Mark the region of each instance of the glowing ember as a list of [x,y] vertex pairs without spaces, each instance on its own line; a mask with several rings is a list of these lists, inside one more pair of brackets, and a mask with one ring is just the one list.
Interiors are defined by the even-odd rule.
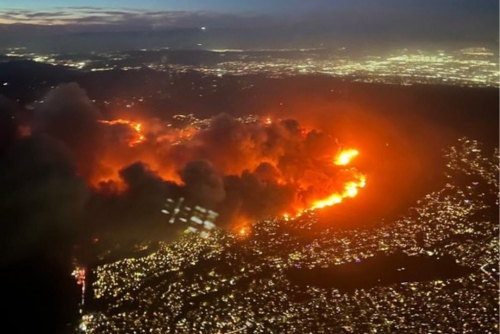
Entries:
[[352,149],[348,150],[346,150],[341,152],[337,157],[335,160],[335,164],[338,165],[344,166],[350,163],[351,160],[359,154],[360,153],[356,150]]
[[122,124],[123,125],[127,125],[132,129],[134,130],[135,134],[134,138],[129,141],[128,145],[131,147],[135,146],[141,143],[145,140],[145,136],[142,133],[142,124],[128,120],[122,119],[118,119],[116,120],[107,121],[105,120],[99,120],[98,122],[103,124],[112,125]]
[[20,125],[22,126],[19,126],[17,130],[18,130],[18,134],[22,137],[27,137],[31,136],[32,131],[30,126],[24,125]]

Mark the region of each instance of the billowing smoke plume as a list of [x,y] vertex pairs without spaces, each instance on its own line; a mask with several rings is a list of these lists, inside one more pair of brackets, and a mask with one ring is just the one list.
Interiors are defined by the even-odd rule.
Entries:
[[88,195],[84,180],[77,177],[77,170],[73,158],[74,154],[68,145],[43,131],[37,132],[27,136],[20,132],[16,117],[20,111],[20,107],[0,97],[0,131],[1,135],[0,150],[0,212],[2,216],[2,238],[0,256],[0,262],[5,263],[18,257],[22,257],[24,252],[32,252],[31,245],[44,245],[49,250],[54,242],[50,239],[56,234],[66,234],[70,235],[75,232]]
[[[22,329],[28,332],[39,331],[55,333],[61,333],[65,330],[64,326],[77,311],[71,288],[74,284],[69,275],[74,238],[81,225],[84,210],[89,193],[84,180],[78,177],[73,152],[68,145],[40,130],[30,136],[25,124],[19,123],[21,107],[0,97],[0,223],[2,230],[0,237],[0,284],[16,292],[3,299],[9,306],[4,316],[8,327]],[[31,321],[26,326],[14,320],[24,314],[31,314]]]
[[[65,187],[78,187],[80,181],[85,182],[90,195],[80,216],[88,230],[94,233],[132,234],[136,236],[162,236],[169,233],[160,211],[167,198],[177,199],[182,197],[189,204],[202,206],[220,213],[218,224],[224,225],[239,219],[253,219],[296,212],[311,207],[315,201],[325,198],[336,192],[342,192],[343,184],[356,172],[334,166],[333,161],[340,148],[333,137],[318,131],[305,129],[294,119],[277,120],[253,118],[238,119],[223,113],[206,120],[189,119],[157,120],[145,120],[129,115],[130,119],[106,119],[88,98],[83,90],[76,84],[62,84],[51,91],[35,109],[31,129],[31,135],[23,137],[22,143],[32,150],[31,159],[42,159],[45,163],[39,172],[48,174],[36,176],[54,187],[64,193],[45,197],[50,201],[56,196],[63,196],[65,201],[75,200],[71,212],[83,205],[80,197]],[[51,151],[44,146],[43,142],[50,142],[64,154]],[[36,187],[36,183],[29,183],[29,175],[17,177],[27,183],[26,188]],[[17,162],[29,169],[37,164],[21,160]],[[20,145],[19,140],[13,140],[13,147]],[[71,169],[72,162],[76,170]]]
[[100,156],[102,155],[103,132],[97,121],[103,117],[89,99],[84,91],[75,83],[61,85],[49,92],[42,104],[38,104],[34,116],[33,132],[46,134],[62,142],[71,150],[78,168],[78,172],[85,177],[90,177],[95,169],[99,167]]
[[188,162],[185,168],[181,172],[181,178],[184,184],[185,195],[193,201],[193,202],[198,203],[204,206],[212,206],[222,201],[225,197],[225,192],[223,183],[221,177],[217,174],[212,165],[208,161],[200,160]]

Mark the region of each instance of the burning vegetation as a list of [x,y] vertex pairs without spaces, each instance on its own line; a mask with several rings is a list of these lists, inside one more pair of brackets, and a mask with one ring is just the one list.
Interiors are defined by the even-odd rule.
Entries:
[[165,223],[160,211],[166,198],[185,198],[187,204],[198,205],[215,210],[220,214],[218,225],[258,219],[268,216],[299,215],[305,211],[319,209],[341,203],[344,199],[355,197],[366,184],[366,176],[350,165],[359,152],[353,149],[343,149],[331,134],[304,127],[297,120],[250,116],[239,119],[223,113],[208,119],[197,119],[192,116],[178,116],[168,120],[140,119],[135,115],[108,120],[90,101],[83,90],[74,84],[64,84],[51,91],[40,108],[35,113],[31,136],[49,136],[69,148],[69,156],[74,163],[77,175],[86,181],[90,194],[83,219],[99,228],[106,226],[123,227],[140,225],[142,231],[157,233]]
[[[99,123],[111,126],[126,126],[128,130],[133,129],[136,134],[118,140],[143,155],[142,165],[147,166],[149,173],[156,174],[159,178],[173,183],[190,202],[208,206],[226,213],[226,221],[236,218],[254,219],[269,215],[287,214],[300,215],[305,211],[319,209],[341,203],[346,198],[353,198],[366,183],[366,176],[349,166],[359,152],[353,149],[340,149],[331,136],[318,131],[303,129],[296,120],[272,120],[268,117],[236,119],[224,113],[207,120],[197,120],[198,126],[189,123],[179,128],[170,123],[161,125],[157,122],[151,125],[157,133],[151,131],[140,123],[124,119],[105,121],[98,119]],[[128,164],[122,163],[117,171],[121,178],[115,179],[104,176],[94,186],[97,191],[112,185],[114,189],[126,189],[130,186],[123,177],[122,170]],[[108,171],[114,166],[107,166]]]
[[141,129],[143,124],[123,119],[118,119],[116,120],[109,121],[103,120],[99,120],[98,122],[103,124],[112,125],[123,125],[127,126],[135,132],[135,133],[128,141],[128,146],[133,147],[143,142],[145,139]]

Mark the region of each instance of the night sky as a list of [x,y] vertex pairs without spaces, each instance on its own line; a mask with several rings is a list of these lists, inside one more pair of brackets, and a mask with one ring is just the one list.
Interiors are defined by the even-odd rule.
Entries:
[[81,1],[73,0],[17,0],[13,2],[0,3],[0,23],[58,24],[63,23],[90,24],[97,23],[88,18],[98,16],[113,22],[126,24],[124,14],[135,17],[139,16],[146,21],[155,21],[160,15],[165,25],[174,26],[197,22],[191,18],[195,15],[200,23],[211,20],[215,23],[220,20],[229,25],[233,16],[263,16],[275,20],[300,19],[308,21],[323,20],[327,17],[332,21],[338,20],[371,21],[375,20],[389,23],[394,22],[395,18],[414,17],[424,26],[426,21],[436,16],[446,19],[441,23],[445,25],[459,20],[464,24],[478,24],[495,17],[498,24],[498,0],[479,0],[475,1],[459,0],[442,0],[438,1],[424,0],[334,0],[261,0],[245,1],[223,0],[141,0],[110,0],[106,1],[94,0]]
[[[383,50],[389,43],[402,47],[421,47],[427,44],[444,48],[459,45],[496,47],[498,43],[499,19],[499,4],[497,0],[377,0],[260,0],[246,1],[224,0],[141,0],[89,0],[85,1],[69,0],[17,0],[0,4],[0,33],[0,44],[6,47],[24,45],[40,48],[46,45],[56,46],[62,43],[58,36],[62,33],[69,35],[82,32],[87,33],[122,32],[120,44],[125,44],[126,48],[149,47],[168,45],[177,46],[181,40],[191,48],[198,45],[209,48],[290,48],[357,45],[372,45]],[[176,34],[174,42],[163,36],[159,42],[150,40],[142,44],[132,40],[131,32],[150,32],[154,34],[181,29],[199,29],[203,27],[203,35]],[[98,49],[96,43],[101,42],[105,45],[117,40],[104,41],[104,39],[83,41],[79,38],[70,42],[74,48],[86,44]],[[40,36],[55,36],[54,40],[41,41]]]

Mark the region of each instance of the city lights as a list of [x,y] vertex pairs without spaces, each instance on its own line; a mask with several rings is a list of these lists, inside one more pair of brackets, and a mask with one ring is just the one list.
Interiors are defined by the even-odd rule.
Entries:
[[[476,333],[482,329],[498,327],[498,304],[494,301],[498,286],[498,224],[480,218],[480,213],[487,208],[483,191],[460,182],[464,174],[497,192],[498,164],[484,157],[478,142],[463,138],[459,143],[446,152],[449,181],[442,189],[428,194],[416,203],[407,216],[382,225],[375,230],[330,228],[317,232],[312,240],[302,239],[296,231],[310,231],[318,221],[313,210],[296,217],[287,216],[263,220],[250,227],[240,228],[234,234],[220,230],[204,238],[197,235],[188,235],[169,245],[163,243],[159,250],[147,257],[123,260],[97,267],[94,288],[98,299],[107,301],[105,308],[94,314],[93,320],[86,323],[88,333],[160,332],[169,328],[178,332],[193,331],[226,333],[241,330],[249,321],[257,331],[264,331],[271,326],[281,332],[314,332],[347,330],[354,333],[368,330],[380,332],[407,332],[417,328],[425,328],[429,331]],[[361,264],[368,259],[374,259],[383,254],[390,255],[401,251],[410,257],[429,257],[437,261],[442,257],[451,257],[460,265],[471,270],[465,276],[424,281],[410,281],[349,291],[322,288],[311,285],[301,290],[291,282],[287,274],[288,267],[300,270],[338,266],[349,263]],[[243,239],[237,237],[248,233],[250,228],[252,234]],[[403,266],[396,271],[402,273],[409,270]],[[299,292],[303,297],[296,299]]]

